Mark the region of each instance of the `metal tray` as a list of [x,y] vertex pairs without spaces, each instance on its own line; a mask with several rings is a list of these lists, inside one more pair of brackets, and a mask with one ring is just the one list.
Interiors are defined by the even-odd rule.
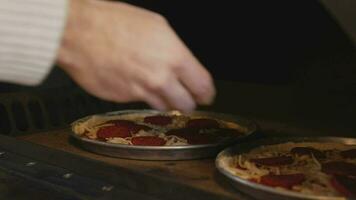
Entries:
[[[121,144],[114,144],[90,139],[81,137],[72,132],[71,135],[79,146],[89,151],[96,153],[113,157],[142,160],[184,160],[204,158],[211,157],[215,157],[220,151],[228,146],[245,139],[256,131],[257,127],[253,121],[244,119],[233,115],[201,111],[195,111],[189,115],[192,116],[198,116],[211,117],[236,123],[241,126],[246,128],[247,131],[241,137],[220,143],[198,145],[166,146],[137,146]],[[102,114],[97,116],[111,116],[136,113],[149,114],[159,114],[163,112],[152,110],[122,110],[124,111],[119,111]],[[72,123],[72,125],[89,119],[92,116],[87,116]]]
[[347,198],[320,196],[308,195],[290,191],[285,191],[277,190],[271,187],[266,186],[246,180],[232,174],[227,170],[225,168],[222,159],[227,156],[231,156],[239,154],[245,153],[253,149],[263,145],[270,145],[288,142],[332,142],[341,143],[349,145],[356,145],[356,138],[329,137],[278,137],[262,139],[249,143],[238,144],[230,147],[224,150],[218,154],[215,164],[217,169],[221,173],[231,182],[233,187],[237,189],[258,199],[264,199],[283,200],[287,199],[296,200],[344,200]]

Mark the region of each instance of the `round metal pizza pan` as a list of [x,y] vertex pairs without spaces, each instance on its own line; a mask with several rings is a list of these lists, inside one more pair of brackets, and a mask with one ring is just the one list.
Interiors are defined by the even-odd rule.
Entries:
[[215,165],[219,172],[231,182],[233,187],[242,192],[250,195],[258,199],[263,199],[284,200],[286,199],[297,200],[344,200],[347,198],[340,197],[336,197],[320,196],[303,194],[291,191],[279,190],[266,186],[243,179],[236,176],[231,173],[226,169],[226,165],[223,160],[227,157],[240,154],[245,153],[253,149],[263,145],[270,145],[283,143],[290,142],[332,142],[345,144],[350,145],[356,145],[356,138],[330,137],[287,137],[278,137],[268,138],[256,140],[254,142],[244,143],[238,144],[227,148],[218,154],[216,158]]
[[[220,143],[197,145],[166,146],[138,146],[122,144],[116,144],[99,141],[78,136],[72,130],[71,135],[76,144],[82,148],[95,153],[109,156],[129,159],[146,160],[184,160],[214,157],[223,149],[232,144],[242,141],[253,134],[256,130],[257,126],[253,121],[241,118],[234,115],[201,111],[195,111],[189,114],[191,116],[195,116],[210,117],[236,123],[246,129],[246,130],[242,136],[226,141],[226,140]],[[153,110],[124,110],[122,111],[118,111],[96,115],[94,116],[114,116],[128,114],[160,114],[161,112]],[[72,123],[72,126],[80,122],[87,120],[93,116],[87,116]]]

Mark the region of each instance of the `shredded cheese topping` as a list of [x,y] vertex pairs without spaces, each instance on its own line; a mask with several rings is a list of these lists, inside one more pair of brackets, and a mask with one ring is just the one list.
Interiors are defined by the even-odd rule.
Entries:
[[[255,180],[259,181],[262,176],[269,174],[277,174],[275,175],[286,174],[303,173],[307,179],[300,185],[296,185],[291,188],[292,191],[308,194],[333,197],[342,197],[330,184],[331,177],[321,171],[322,163],[330,161],[345,161],[356,164],[356,159],[345,159],[340,156],[340,151],[351,149],[355,149],[356,145],[346,145],[338,143],[328,143],[310,142],[296,143],[291,142],[282,144],[263,146],[253,149],[250,152],[233,156],[222,158],[220,162],[224,168],[232,174],[246,180]],[[291,165],[271,166],[258,166],[254,163],[250,161],[252,159],[273,157],[278,156],[282,156],[284,155],[293,156],[294,161]],[[326,153],[326,159],[318,159],[312,154],[311,156],[307,155],[291,155],[290,150],[295,147],[312,147]],[[246,170],[238,169],[237,165],[238,165]],[[287,190],[283,188],[275,187],[279,190]]]

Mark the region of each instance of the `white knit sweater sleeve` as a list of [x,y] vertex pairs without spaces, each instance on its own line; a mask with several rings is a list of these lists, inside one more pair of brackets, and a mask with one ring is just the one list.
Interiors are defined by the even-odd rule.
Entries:
[[66,20],[67,8],[68,0],[0,0],[0,81],[28,85],[35,85],[41,83],[49,72],[55,61],[57,52]]

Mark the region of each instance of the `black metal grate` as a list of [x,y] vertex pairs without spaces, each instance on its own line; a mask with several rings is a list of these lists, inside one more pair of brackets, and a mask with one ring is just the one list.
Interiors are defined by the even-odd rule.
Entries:
[[146,108],[146,105],[142,104],[118,104],[100,100],[91,96],[77,88],[63,88],[53,90],[30,92],[31,93],[22,92],[7,94],[0,94],[0,134],[16,136],[35,132],[46,131],[65,127],[75,120],[87,115],[124,109],[137,108]]

